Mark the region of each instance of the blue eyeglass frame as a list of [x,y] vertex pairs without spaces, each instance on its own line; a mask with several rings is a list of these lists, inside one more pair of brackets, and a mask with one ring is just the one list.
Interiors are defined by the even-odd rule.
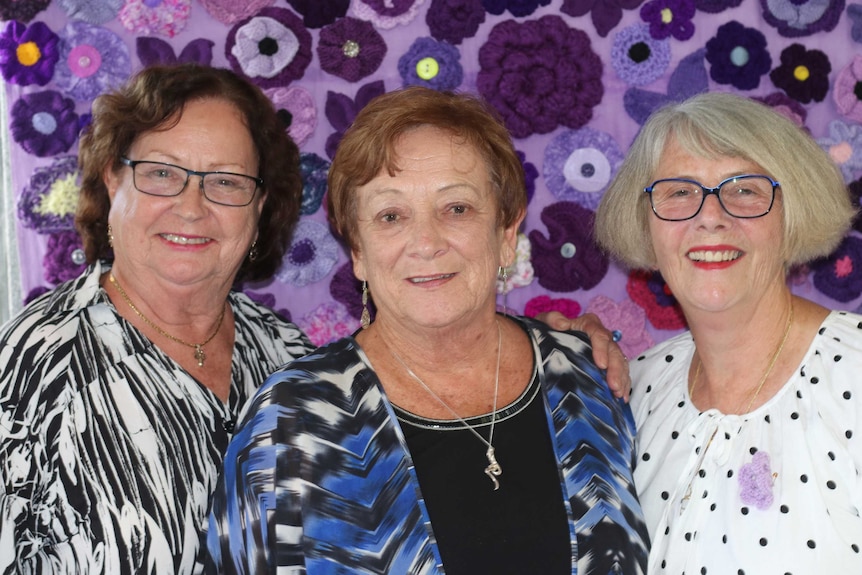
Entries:
[[[724,179],[715,187],[711,187],[705,186],[699,182],[685,178],[666,178],[655,181],[642,190],[649,195],[651,208],[656,217],[664,221],[685,221],[696,217],[702,209],[708,195],[715,195],[720,205],[725,212],[732,217],[740,219],[754,219],[762,217],[769,213],[774,205],[775,195],[776,189],[780,187],[780,183],[769,176],[762,174],[741,174]],[[751,177],[766,179],[771,183],[772,189],[772,197],[769,205],[767,209],[764,213],[754,216],[739,216],[731,213],[721,200],[720,190],[723,185],[731,181]],[[701,188],[703,192],[700,205],[696,211],[690,216],[683,218],[668,218],[660,216],[657,212],[653,200],[652,195],[655,185],[667,181],[675,181],[691,183]]]

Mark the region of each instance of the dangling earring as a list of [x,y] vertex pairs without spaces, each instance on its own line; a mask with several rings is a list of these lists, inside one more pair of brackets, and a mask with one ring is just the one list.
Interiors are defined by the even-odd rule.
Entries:
[[367,282],[363,280],[362,285],[362,305],[363,307],[360,320],[362,329],[367,329],[371,322],[370,313],[368,307],[368,295]]
[[113,241],[112,228],[111,224],[107,224],[107,235],[108,243],[110,248],[113,248]]
[[498,280],[502,283],[503,297],[503,314],[508,315],[507,301],[508,291],[507,281],[508,279],[508,272],[506,267],[500,266],[498,270]]
[[257,242],[257,240],[254,240],[250,248],[248,255],[249,260],[253,262],[257,259],[258,255]]

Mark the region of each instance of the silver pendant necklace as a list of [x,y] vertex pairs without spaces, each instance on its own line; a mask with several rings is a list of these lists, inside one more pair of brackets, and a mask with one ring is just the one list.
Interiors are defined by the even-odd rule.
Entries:
[[395,359],[401,364],[410,376],[414,379],[437,401],[453,415],[468,430],[487,446],[486,457],[489,464],[484,471],[493,483],[495,491],[499,489],[499,482],[497,478],[502,475],[502,469],[495,456],[495,450],[493,446],[493,440],[497,411],[497,403],[499,384],[499,373],[501,360],[502,338],[501,328],[498,319],[496,321],[498,332],[498,349],[495,378],[495,388],[489,435],[488,441],[471,426],[451,407],[441,398],[420,378],[406,364],[390,346],[390,351]]

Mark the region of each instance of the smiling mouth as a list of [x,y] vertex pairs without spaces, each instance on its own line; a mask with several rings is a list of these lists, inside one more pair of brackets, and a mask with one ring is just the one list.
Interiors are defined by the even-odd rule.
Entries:
[[440,275],[425,277],[410,278],[409,281],[412,283],[425,283],[439,280],[448,279],[454,276],[456,274],[440,274]]
[[710,263],[717,262],[725,262],[735,260],[742,256],[742,252],[738,250],[722,250],[718,251],[697,251],[688,253],[688,258],[694,261]]
[[191,238],[187,237],[173,234],[159,234],[162,238],[172,243],[183,245],[198,245],[207,243],[212,240],[205,238],[199,237]]

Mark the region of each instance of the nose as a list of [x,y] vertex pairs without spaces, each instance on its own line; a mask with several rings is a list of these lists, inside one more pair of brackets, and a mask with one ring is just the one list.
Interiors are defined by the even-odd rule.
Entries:
[[[196,218],[201,216],[205,211],[207,201],[204,192],[203,176],[190,175],[183,189],[176,197],[175,209],[183,216],[189,218]],[[197,194],[192,183],[192,178],[198,178]]]
[[705,195],[703,203],[697,217],[701,221],[711,224],[714,222],[723,223],[727,218],[731,217],[726,211],[721,203],[717,193],[710,193]]
[[438,256],[446,251],[448,244],[440,223],[434,216],[428,215],[417,216],[412,227],[411,252],[420,257],[427,259],[431,259]]

